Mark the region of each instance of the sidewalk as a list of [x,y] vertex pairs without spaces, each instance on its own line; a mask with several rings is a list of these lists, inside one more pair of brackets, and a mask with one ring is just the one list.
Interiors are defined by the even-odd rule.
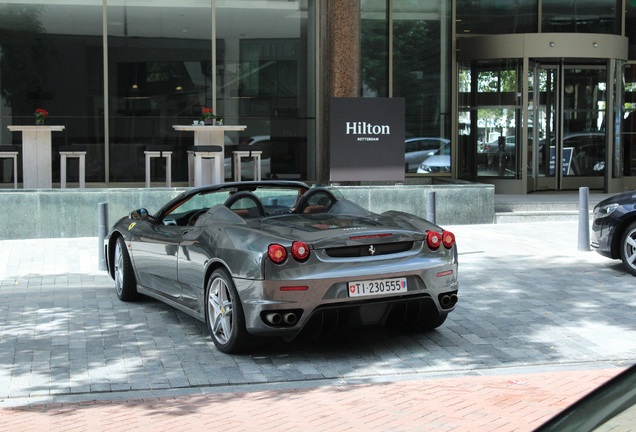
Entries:
[[0,430],[22,431],[61,430],[95,431],[114,430],[162,432],[192,431],[203,428],[218,431],[433,431],[531,431],[591,390],[619,373],[623,369],[601,369],[586,371],[567,371],[506,375],[472,376],[365,384],[344,385],[249,392],[210,393],[187,396],[78,402],[35,405],[0,410]]

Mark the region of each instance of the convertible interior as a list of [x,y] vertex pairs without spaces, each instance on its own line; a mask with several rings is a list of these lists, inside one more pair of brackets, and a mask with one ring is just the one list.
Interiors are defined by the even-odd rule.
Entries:
[[[198,219],[216,205],[221,203],[235,214],[244,219],[252,219],[285,214],[316,214],[329,212],[339,200],[326,188],[313,188],[298,196],[287,195],[280,197],[272,195],[261,198],[251,190],[230,191],[226,193],[209,194],[213,199],[205,195],[195,197],[177,206],[164,217],[162,221],[164,225],[188,226],[194,226]],[[222,197],[227,197],[223,202]]]

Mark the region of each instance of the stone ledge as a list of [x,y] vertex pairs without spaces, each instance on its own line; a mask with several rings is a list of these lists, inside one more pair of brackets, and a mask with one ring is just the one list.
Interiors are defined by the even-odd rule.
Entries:
[[[0,214],[0,240],[20,239],[93,237],[98,235],[98,203],[108,203],[108,222],[109,226],[132,210],[145,207],[153,214],[162,205],[182,192],[185,188],[130,188],[94,189],[80,189],[0,190],[0,205],[3,210]],[[379,213],[389,210],[399,210],[426,217],[427,193],[433,190],[436,194],[436,222],[441,225],[479,224],[494,223],[494,187],[488,185],[470,184],[452,185],[343,186],[337,187],[345,197],[370,210]]]

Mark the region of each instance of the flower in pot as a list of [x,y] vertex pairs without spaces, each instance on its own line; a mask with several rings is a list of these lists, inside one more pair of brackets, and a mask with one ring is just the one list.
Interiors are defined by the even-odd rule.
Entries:
[[39,108],[35,110],[36,124],[37,125],[43,125],[45,120],[46,119],[48,115],[48,111],[47,111],[43,109]]
[[203,108],[202,111],[202,119],[206,125],[213,125],[216,117],[214,114],[214,112],[213,108]]

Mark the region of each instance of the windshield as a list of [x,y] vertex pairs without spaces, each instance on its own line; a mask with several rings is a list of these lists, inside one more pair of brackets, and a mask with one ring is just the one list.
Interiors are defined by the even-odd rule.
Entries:
[[[281,214],[291,212],[298,199],[307,189],[294,187],[282,187],[268,186],[266,187],[256,187],[245,190],[254,194],[260,201],[266,209],[267,214]],[[239,188],[230,188],[212,191],[203,191],[186,199],[166,212],[164,218],[170,215],[174,216],[195,211],[206,210],[218,205],[224,204],[234,195],[244,190]],[[241,201],[232,207],[235,208],[240,208],[245,204]]]

